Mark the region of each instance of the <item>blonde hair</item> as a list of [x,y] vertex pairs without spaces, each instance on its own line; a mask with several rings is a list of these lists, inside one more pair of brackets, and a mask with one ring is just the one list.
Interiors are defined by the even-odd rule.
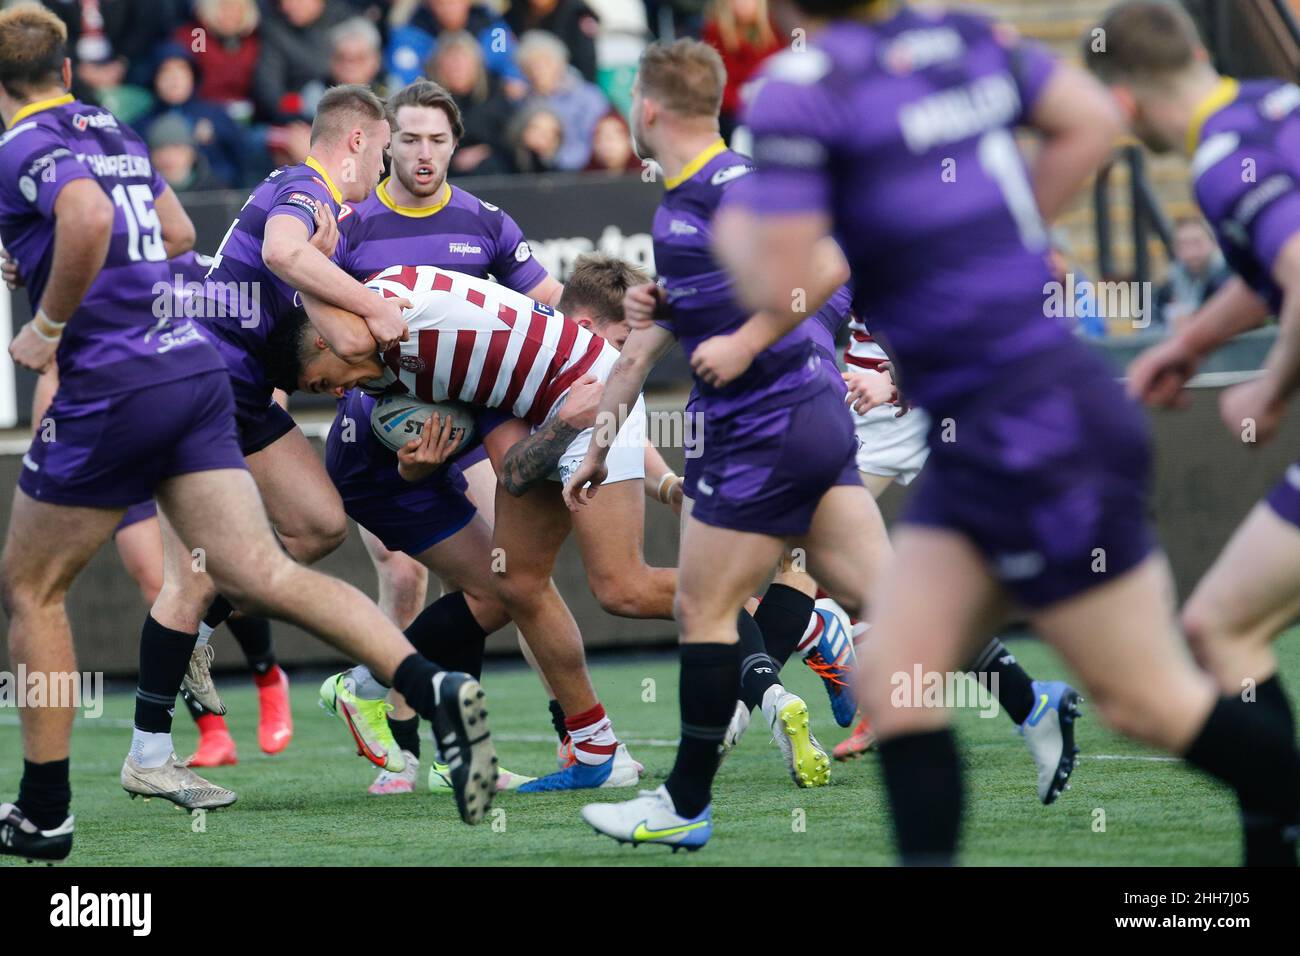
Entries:
[[656,42],[647,46],[641,57],[638,74],[642,94],[651,96],[672,112],[683,117],[716,117],[720,110],[726,79],[726,70],[719,54],[712,46],[697,40],[683,38],[670,43]]

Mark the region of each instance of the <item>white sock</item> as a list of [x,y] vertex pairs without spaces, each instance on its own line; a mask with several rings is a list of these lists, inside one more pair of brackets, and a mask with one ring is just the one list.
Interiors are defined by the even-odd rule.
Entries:
[[769,727],[776,721],[776,707],[779,697],[787,692],[781,684],[777,683],[769,687],[764,693],[761,703],[761,708]]
[[365,665],[357,665],[347,673],[353,684],[353,693],[362,699],[371,700],[384,699],[387,695],[389,689],[379,682]]
[[200,622],[198,629],[198,637],[196,643],[196,649],[207,645],[215,630],[216,629],[204,622]]
[[134,727],[129,754],[132,760],[143,767],[150,768],[160,767],[167,762],[174,750],[170,732],[146,732]]

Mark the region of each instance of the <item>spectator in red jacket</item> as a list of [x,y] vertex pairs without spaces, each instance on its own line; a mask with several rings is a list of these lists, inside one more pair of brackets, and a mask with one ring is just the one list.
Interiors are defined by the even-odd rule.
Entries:
[[727,74],[721,113],[721,124],[724,137],[728,138],[738,122],[742,108],[741,90],[750,80],[764,60],[782,48],[782,39],[776,32],[768,15],[767,0],[715,0],[703,25],[701,38],[720,52]]
[[201,79],[197,95],[204,100],[222,105],[232,117],[240,121],[248,119],[252,112],[253,80],[260,51],[259,12],[255,0],[197,0],[194,6],[195,20],[179,28],[174,35],[174,40],[191,51]]

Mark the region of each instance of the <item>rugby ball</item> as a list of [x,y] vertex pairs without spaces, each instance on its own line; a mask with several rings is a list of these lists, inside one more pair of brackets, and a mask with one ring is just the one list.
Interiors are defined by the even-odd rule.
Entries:
[[383,444],[395,452],[420,435],[426,421],[436,414],[441,421],[450,416],[453,422],[453,437],[459,437],[458,450],[465,450],[474,434],[475,423],[470,407],[460,402],[427,403],[408,394],[386,395],[375,402],[370,417],[371,430]]

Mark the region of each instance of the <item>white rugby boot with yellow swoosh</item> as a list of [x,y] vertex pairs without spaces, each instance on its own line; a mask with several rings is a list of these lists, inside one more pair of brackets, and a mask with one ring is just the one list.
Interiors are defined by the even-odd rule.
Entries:
[[1082,698],[1070,685],[1060,681],[1034,681],[1032,685],[1035,700],[1034,708],[1019,729],[1030,751],[1037,769],[1037,791],[1042,804],[1052,804],[1069,785],[1079,749],[1075,742],[1073,724],[1081,714],[1080,705]]
[[711,806],[706,808],[695,818],[687,818],[677,814],[672,799],[664,785],[653,791],[641,791],[637,798],[625,802],[589,804],[582,809],[583,819],[599,833],[635,846],[649,843],[669,845],[675,852],[680,849],[694,851],[702,848],[711,836]]

